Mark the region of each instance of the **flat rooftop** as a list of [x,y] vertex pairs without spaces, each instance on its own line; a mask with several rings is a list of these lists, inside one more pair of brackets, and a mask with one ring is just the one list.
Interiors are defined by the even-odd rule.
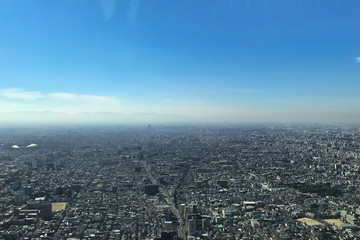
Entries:
[[65,210],[67,205],[67,203],[65,202],[58,202],[56,203],[52,203],[52,212],[56,212],[58,211]]
[[325,222],[331,225],[334,225],[338,227],[338,228],[342,227],[340,226],[346,223],[344,222],[339,219],[324,219]]
[[301,219],[297,219],[297,221],[303,222],[307,225],[310,226],[323,225],[325,225],[320,222],[313,219],[307,218],[299,218]]

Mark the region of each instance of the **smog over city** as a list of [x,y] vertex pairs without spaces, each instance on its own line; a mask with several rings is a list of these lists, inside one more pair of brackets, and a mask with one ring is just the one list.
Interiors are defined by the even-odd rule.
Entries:
[[360,0],[288,0],[177,0],[51,0],[0,0],[0,240],[196,240],[275,240],[286,239],[337,240],[360,240]]

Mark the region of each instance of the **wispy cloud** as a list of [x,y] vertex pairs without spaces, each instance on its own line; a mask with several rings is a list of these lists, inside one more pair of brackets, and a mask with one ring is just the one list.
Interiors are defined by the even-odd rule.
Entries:
[[76,99],[77,95],[69,93],[59,92],[57,93],[52,93],[48,94],[48,96],[53,98],[67,100],[72,100]]
[[58,93],[51,93],[47,95],[48,97],[57,99],[62,100],[74,101],[81,102],[95,103],[104,104],[115,103],[113,104],[120,103],[120,100],[117,99],[112,97],[95,95],[71,94],[73,93],[56,92]]
[[110,19],[113,15],[116,8],[116,0],[101,0],[102,9],[104,14],[105,21],[111,20]]
[[132,21],[135,21],[137,19],[138,11],[140,3],[140,1],[138,0],[131,0],[129,4],[129,9],[127,15],[128,19]]
[[121,102],[117,99],[112,97],[103,96],[91,95],[80,95],[77,97],[81,100],[88,102],[105,103],[112,103],[116,104]]
[[11,99],[28,100],[35,100],[43,97],[44,96],[42,93],[34,91],[26,91],[19,89],[15,88],[12,88],[8,89],[0,89],[0,96],[3,97]]
[[103,104],[116,104],[120,103],[120,100],[116,98],[107,96],[96,95],[78,94],[62,92],[48,93],[43,93],[36,91],[28,91],[16,88],[12,88],[8,89],[0,89],[0,97],[8,99],[14,99],[26,101],[35,100],[50,101],[55,100],[68,101],[79,103]]
[[360,63],[360,56],[359,56],[354,59],[357,61],[355,62]]
[[110,96],[95,95],[87,94],[80,94],[65,92],[54,92],[48,93],[36,91],[28,91],[15,88],[9,89],[0,89],[0,112],[22,111],[26,112],[33,111],[47,111],[60,112],[72,114],[78,114],[84,112],[122,112],[126,113],[130,112],[129,107],[126,107],[122,99]]

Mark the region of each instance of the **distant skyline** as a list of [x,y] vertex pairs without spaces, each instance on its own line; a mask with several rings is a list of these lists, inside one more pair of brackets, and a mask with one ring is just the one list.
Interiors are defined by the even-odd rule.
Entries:
[[0,122],[21,122],[25,121],[48,122],[182,122],[234,123],[239,122],[360,122],[360,0],[296,0],[292,1],[242,0],[181,0],[177,1],[153,0],[56,0],[50,1],[0,0]]

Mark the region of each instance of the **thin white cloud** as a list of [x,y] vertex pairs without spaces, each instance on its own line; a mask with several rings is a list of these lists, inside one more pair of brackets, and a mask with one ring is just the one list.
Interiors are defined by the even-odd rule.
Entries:
[[115,11],[116,7],[116,0],[101,0],[101,4],[104,15],[105,21],[109,21],[110,19],[113,15]]
[[60,100],[64,100],[71,101],[88,103],[99,104],[117,104],[121,102],[117,99],[112,97],[96,95],[77,94],[61,92],[56,92],[58,93],[51,93],[47,95],[48,97]]
[[0,89],[0,97],[10,100],[20,100],[25,101],[36,100],[40,100],[43,102],[53,102],[55,99],[57,102],[70,103],[68,102],[79,104],[99,104],[97,105],[105,104],[109,104],[111,105],[120,103],[120,100],[116,98],[107,96],[96,95],[78,94],[62,92],[49,93],[47,94],[36,91],[27,91],[15,88],[8,89]]
[[103,96],[91,95],[79,95],[78,97],[79,99],[87,102],[100,103],[109,103],[116,104],[121,102],[117,99],[112,97]]
[[67,100],[71,100],[76,99],[76,95],[75,94],[60,92],[56,93],[52,93],[48,94],[48,96],[53,98]]
[[360,63],[360,56],[359,56],[354,59],[357,61],[355,62]]
[[33,91],[26,91],[19,89],[15,88],[12,88],[8,89],[0,89],[0,96],[3,97],[11,99],[28,100],[35,100],[43,97],[43,94],[39,92]]
[[131,0],[129,4],[129,9],[127,15],[128,19],[132,21],[135,21],[137,19],[138,11],[140,3],[140,1],[138,0]]

